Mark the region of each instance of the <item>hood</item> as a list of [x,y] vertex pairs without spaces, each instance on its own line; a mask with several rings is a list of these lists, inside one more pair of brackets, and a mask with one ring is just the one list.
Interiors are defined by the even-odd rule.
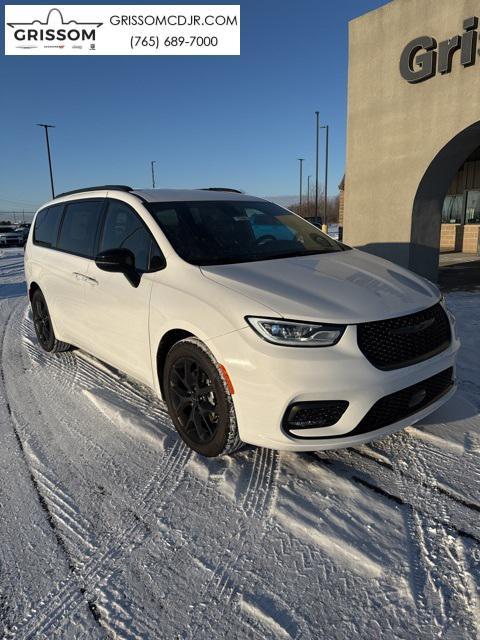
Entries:
[[327,254],[280,259],[238,264],[202,267],[203,274],[208,278],[259,302],[282,317],[300,320],[353,324],[410,314],[433,305],[440,299],[440,292],[434,284],[393,263],[358,250],[353,249]]

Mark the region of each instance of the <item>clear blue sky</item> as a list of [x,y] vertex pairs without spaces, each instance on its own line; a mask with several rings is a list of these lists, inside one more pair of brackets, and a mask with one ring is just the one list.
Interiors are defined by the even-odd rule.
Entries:
[[386,0],[248,0],[241,2],[241,57],[34,57],[2,57],[0,69],[1,102],[0,210],[30,208],[49,199],[49,182],[43,130],[33,125],[39,121],[56,124],[51,136],[56,192],[90,184],[123,183],[146,187],[150,182],[150,160],[156,159],[157,185],[171,187],[234,186],[259,195],[289,195],[298,193],[298,157],[306,157],[305,174],[314,172],[314,110],[319,109],[322,121],[331,126],[331,166],[330,193],[335,192],[344,170],[347,73],[347,21],[386,3]]

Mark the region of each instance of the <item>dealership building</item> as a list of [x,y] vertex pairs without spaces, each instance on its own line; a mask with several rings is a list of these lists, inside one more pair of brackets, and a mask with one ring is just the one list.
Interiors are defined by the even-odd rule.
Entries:
[[393,0],[384,6],[352,21],[349,28],[349,73],[347,155],[343,210],[344,239],[349,244],[392,260],[432,279],[436,279],[440,250],[477,253],[479,246],[480,220],[480,75],[479,28],[480,4],[479,0]]

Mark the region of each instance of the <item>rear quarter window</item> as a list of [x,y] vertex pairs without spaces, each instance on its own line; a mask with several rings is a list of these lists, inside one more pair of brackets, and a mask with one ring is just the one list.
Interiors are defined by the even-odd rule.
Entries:
[[58,205],[54,205],[42,210],[37,214],[35,222],[33,240],[34,244],[36,244],[47,247],[55,247],[57,238],[58,230],[64,206],[62,203]]

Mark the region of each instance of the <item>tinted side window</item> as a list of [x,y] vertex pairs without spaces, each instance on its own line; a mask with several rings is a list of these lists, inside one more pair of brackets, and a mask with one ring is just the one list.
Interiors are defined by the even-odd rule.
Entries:
[[95,239],[98,222],[103,204],[102,201],[77,201],[67,205],[63,222],[61,228],[58,246],[59,249],[86,257],[93,257]]
[[35,223],[33,241],[36,244],[47,247],[54,247],[56,243],[59,225],[64,206],[63,204],[58,204],[42,210],[37,215]]
[[108,206],[100,246],[100,252],[111,249],[124,248],[131,250],[135,257],[135,267],[140,271],[147,271],[149,267],[150,255],[153,238],[139,217],[132,211],[128,205],[118,201],[111,201]]

